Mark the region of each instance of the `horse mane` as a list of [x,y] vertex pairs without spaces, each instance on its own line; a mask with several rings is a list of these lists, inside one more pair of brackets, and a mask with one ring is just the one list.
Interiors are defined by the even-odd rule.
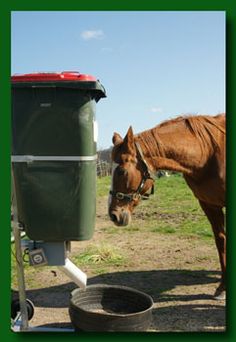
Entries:
[[[212,147],[219,148],[219,132],[225,135],[225,126],[223,126],[225,123],[225,114],[220,114],[215,116],[201,115],[194,116],[192,115],[184,116],[180,116],[174,119],[166,121],[156,127],[162,127],[168,124],[169,125],[180,122],[182,122],[187,130],[191,132],[197,139],[199,143],[202,148],[208,147]],[[221,118],[221,124],[218,122]]]
[[[138,140],[142,142],[143,148],[145,148],[146,152],[150,152],[149,153],[151,157],[160,156],[164,155],[164,147],[160,138],[157,132],[157,127],[155,127],[152,129],[144,131],[141,133],[136,135],[136,137]],[[150,146],[152,147],[150,150]]]
[[225,114],[220,114],[215,116],[199,115],[196,116],[192,115],[180,116],[176,118],[165,121],[151,129],[142,132],[136,135],[137,139],[142,142],[143,147],[149,152],[150,156],[164,156],[164,147],[159,134],[161,128],[178,124],[184,125],[185,129],[191,133],[197,139],[202,150],[207,148],[214,149],[219,149],[219,133],[225,134]]

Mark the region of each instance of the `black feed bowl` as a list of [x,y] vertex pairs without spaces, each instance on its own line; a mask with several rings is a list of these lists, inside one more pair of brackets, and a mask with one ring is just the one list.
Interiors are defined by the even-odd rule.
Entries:
[[73,325],[76,331],[91,331],[96,332],[101,331],[105,332],[114,331],[146,331],[150,325],[152,316],[153,301],[151,297],[144,293],[128,287],[115,285],[114,286],[106,285],[91,285],[86,287],[86,289],[75,289],[72,293],[69,309],[69,314]]

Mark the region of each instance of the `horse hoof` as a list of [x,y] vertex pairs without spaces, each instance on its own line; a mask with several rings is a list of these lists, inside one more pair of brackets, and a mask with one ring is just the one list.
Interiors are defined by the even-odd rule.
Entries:
[[221,291],[217,289],[214,295],[214,299],[217,300],[225,300],[226,298],[226,294],[225,290],[222,291],[221,289]]

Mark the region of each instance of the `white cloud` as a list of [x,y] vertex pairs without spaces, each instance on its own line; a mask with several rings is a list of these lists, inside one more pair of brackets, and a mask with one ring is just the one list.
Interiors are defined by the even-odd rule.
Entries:
[[160,107],[152,107],[151,110],[151,112],[156,113],[162,113],[163,111],[164,110]]
[[104,38],[104,32],[101,30],[86,30],[81,33],[81,37],[83,40],[100,39]]

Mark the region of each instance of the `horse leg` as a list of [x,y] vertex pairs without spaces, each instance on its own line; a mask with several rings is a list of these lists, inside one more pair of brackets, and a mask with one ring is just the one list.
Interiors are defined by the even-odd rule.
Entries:
[[225,286],[226,264],[226,237],[224,227],[224,215],[223,211],[221,207],[212,206],[204,202],[200,201],[199,201],[201,206],[207,217],[212,227],[215,239],[216,246],[218,251],[222,274],[221,282],[214,295],[216,299],[224,299],[225,297]]

